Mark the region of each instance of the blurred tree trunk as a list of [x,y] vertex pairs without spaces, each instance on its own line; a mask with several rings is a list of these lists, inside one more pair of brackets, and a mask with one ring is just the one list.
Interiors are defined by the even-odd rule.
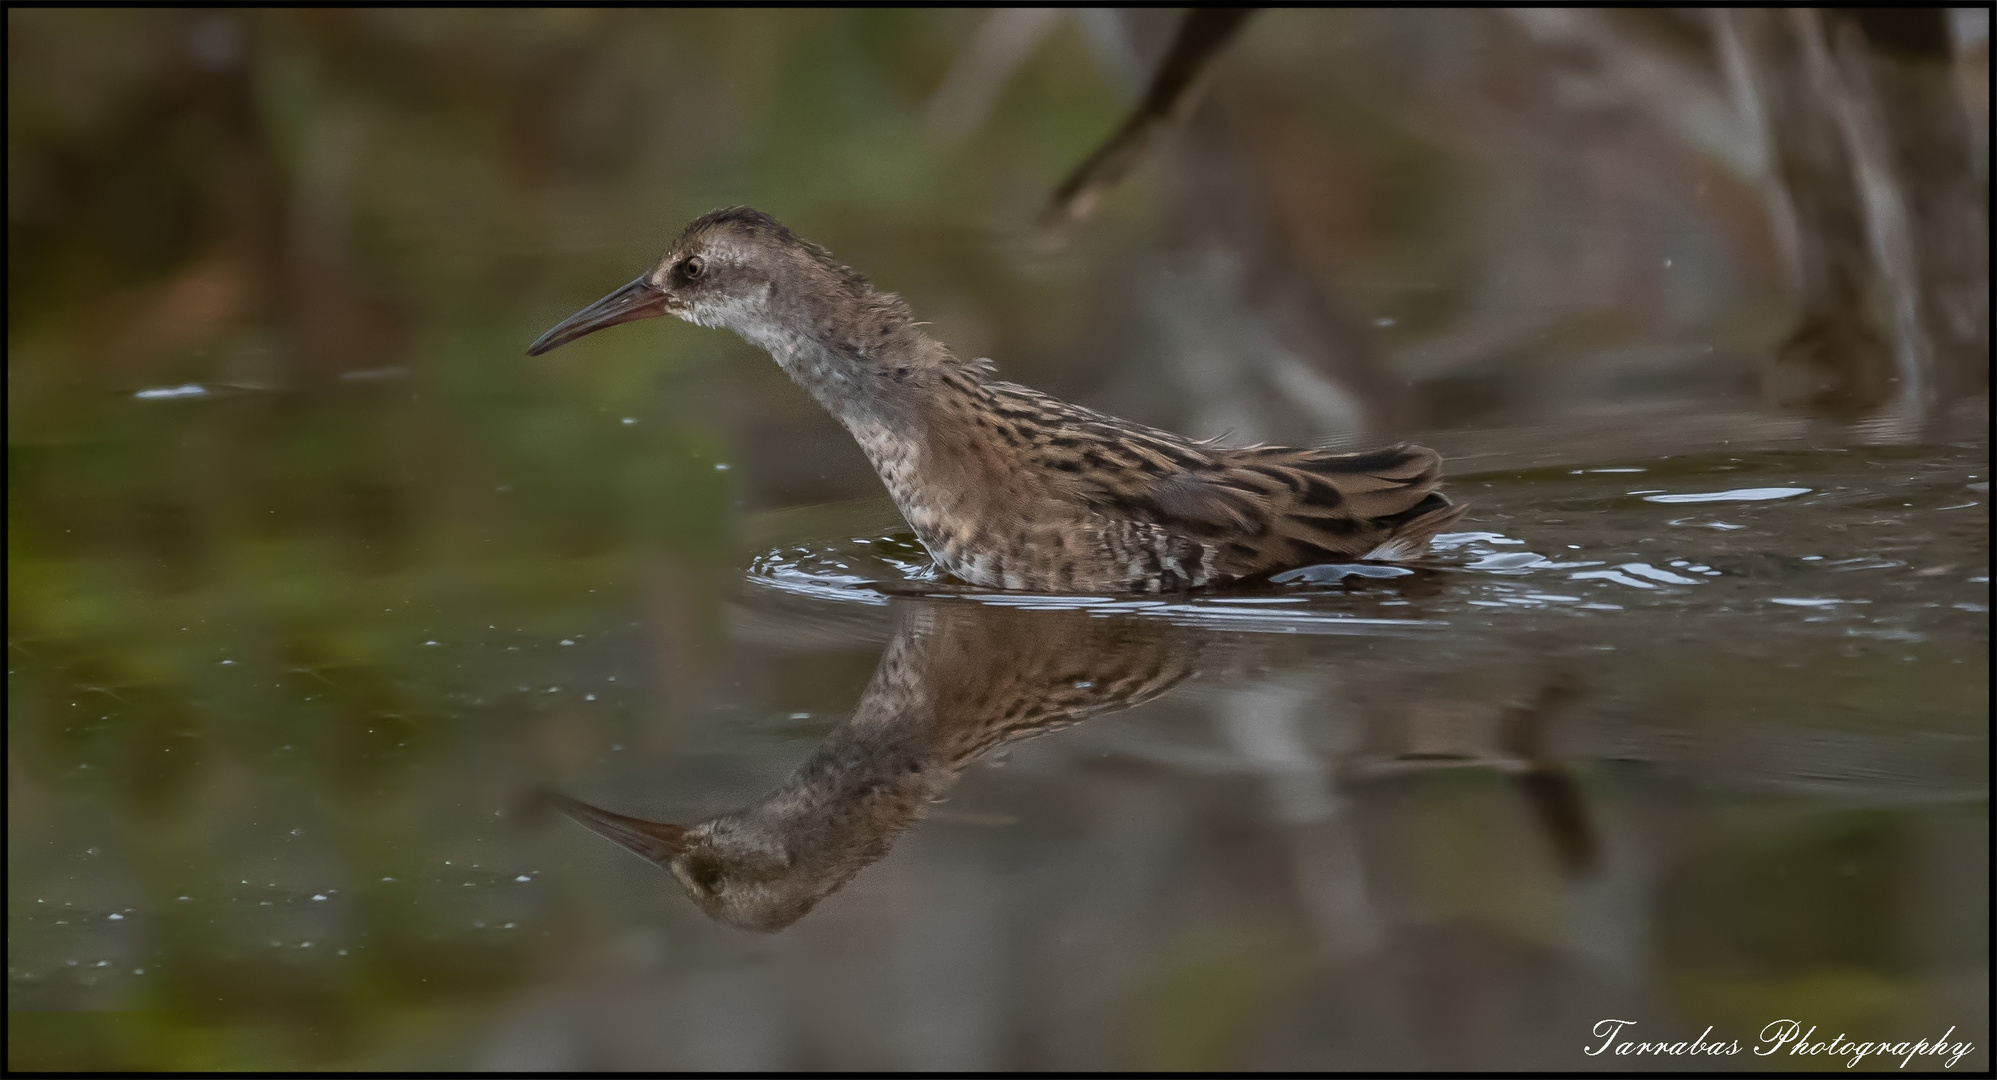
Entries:
[[[1946,13],[1939,9],[1837,12],[1728,9],[1715,14],[1716,39],[1739,108],[1765,142],[1769,214],[1788,257],[1802,310],[1797,327],[1777,348],[1763,376],[1769,400],[1846,421],[1871,417],[1906,435],[1922,429],[1945,407],[1986,387],[1989,345],[1987,180],[1976,176],[1969,118],[1955,82]],[[1875,303],[1886,309],[1890,343],[1873,329]]]
[[1957,89],[1946,10],[1939,8],[1859,9],[1832,14],[1833,48],[1847,81],[1861,98],[1874,101],[1870,130],[1881,144],[1868,153],[1868,160],[1879,159],[1884,185],[1866,176],[1867,191],[1897,186],[1902,194],[1904,221],[1892,221],[1889,206],[1875,212],[1875,247],[1883,224],[1903,229],[1909,253],[1893,252],[1892,271],[1906,283],[1895,288],[1896,323],[1902,320],[1897,308],[1907,306],[1902,351],[1921,338],[1931,357],[1933,380],[1917,388],[1927,412],[1986,388],[1990,344],[1988,181],[1977,177],[1969,116]]
[[1739,111],[1760,143],[1768,212],[1802,309],[1797,327],[1776,349],[1763,373],[1763,392],[1772,403],[1854,420],[1881,407],[1889,397],[1895,364],[1889,346],[1873,331],[1864,306],[1875,277],[1867,236],[1867,220],[1851,148],[1830,103],[1841,91],[1821,43],[1814,12],[1731,9],[1716,13],[1716,37]]
[[[1947,11],[1938,7],[1833,11],[1724,9],[1707,21],[1672,12],[1514,12],[1536,34],[1591,48],[1639,100],[1682,135],[1760,180],[1801,311],[1795,328],[1773,351],[1762,372],[1763,395],[1772,403],[1847,422],[1865,421],[1879,436],[1913,438],[1952,405],[1986,389],[1989,354],[1988,188]],[[1174,206],[1168,225],[1179,268],[1193,279],[1177,286],[1180,321],[1202,306],[1223,336],[1251,346],[1226,373],[1199,374],[1213,359],[1176,365],[1180,383],[1205,410],[1261,435],[1281,433],[1286,405],[1324,428],[1367,435],[1398,427],[1406,417],[1406,393],[1381,365],[1370,334],[1325,288],[1307,286],[1285,228],[1228,117],[1225,95],[1194,96],[1194,73],[1220,56],[1238,23],[1151,10],[1084,15],[1103,68],[1151,72],[1148,90],[1125,123],[1060,187],[1047,216],[1058,225],[1080,220],[1154,140],[1164,142]],[[1732,98],[1733,116],[1714,87],[1716,68]],[[1186,115],[1178,131],[1156,140],[1167,118]],[[1257,381],[1276,393],[1256,395]]]

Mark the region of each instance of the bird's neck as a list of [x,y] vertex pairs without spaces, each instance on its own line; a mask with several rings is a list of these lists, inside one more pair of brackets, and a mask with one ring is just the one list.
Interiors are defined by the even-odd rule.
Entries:
[[781,368],[851,433],[892,490],[897,484],[891,473],[932,451],[938,417],[959,413],[981,394],[985,366],[961,362],[919,327],[906,323],[884,329],[852,328],[854,320],[812,312],[805,317],[764,321],[737,329],[743,338],[770,353]]
[[927,391],[935,389],[941,369],[956,363],[945,346],[911,324],[874,332],[848,325],[852,320],[805,310],[789,318],[761,319],[736,326],[740,336],[770,354],[781,368],[825,409],[845,425],[912,422]]
[[919,644],[905,634],[893,641],[875,678],[849,718],[826,737],[806,760],[777,788],[737,815],[755,823],[755,830],[779,838],[788,860],[803,867],[850,862],[846,875],[885,853],[895,837],[916,823],[925,800],[934,800],[955,783],[963,764],[953,760],[939,740],[930,690],[919,674],[911,679],[906,672],[923,667]]
[[944,567],[956,570],[951,538],[990,493],[991,455],[979,453],[982,428],[972,421],[987,404],[986,361],[963,362],[904,315],[883,318],[882,305],[864,297],[818,307],[803,306],[751,325],[735,324],[741,336],[769,352],[786,373],[838,420],[855,439],[917,537]]

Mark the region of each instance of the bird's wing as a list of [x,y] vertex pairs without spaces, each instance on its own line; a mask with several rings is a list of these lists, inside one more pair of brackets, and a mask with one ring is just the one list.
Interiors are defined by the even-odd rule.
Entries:
[[1441,473],[1441,457],[1427,448],[1406,443],[1362,453],[1339,454],[1316,449],[1261,446],[1222,448],[1099,413],[1012,384],[994,384],[1003,414],[1017,423],[1017,442],[1060,491],[1099,511],[1161,526],[1216,547],[1221,568],[1236,576],[1339,558],[1409,558],[1425,550],[1428,538],[1463,511],[1436,492]]

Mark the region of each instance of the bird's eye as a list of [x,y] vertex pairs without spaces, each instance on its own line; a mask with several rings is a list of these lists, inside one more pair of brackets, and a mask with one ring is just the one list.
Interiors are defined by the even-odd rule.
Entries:
[[682,261],[679,268],[683,277],[689,281],[699,279],[704,272],[705,266],[704,260],[698,256],[691,256]]
[[717,891],[722,883],[723,873],[722,869],[714,860],[707,858],[697,858],[690,861],[688,865],[689,876],[702,892],[711,894]]

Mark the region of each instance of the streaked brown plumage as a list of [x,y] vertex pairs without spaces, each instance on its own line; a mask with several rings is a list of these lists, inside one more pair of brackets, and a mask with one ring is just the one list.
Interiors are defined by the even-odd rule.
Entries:
[[989,360],[963,361],[921,330],[905,304],[761,212],[738,207],[697,218],[652,271],[553,328],[528,350],[534,356],[608,325],[665,314],[734,331],[765,350],[854,435],[918,537],[943,569],[975,585],[1020,590],[1097,593],[1177,591],[1328,561],[1414,558],[1465,509],[1439,494],[1440,458],[1432,450],[1407,444],[1356,454],[1267,446],[1226,448],[1108,416],[996,378]]
[[575,820],[671,871],[687,894],[712,918],[741,928],[772,932],[790,925],[866,866],[886,855],[897,837],[919,821],[926,802],[937,799],[969,764],[1002,745],[1151,700],[1227,654],[1226,640],[1152,620],[1109,620],[1082,612],[1019,611],[974,602],[897,601],[898,627],[853,715],[830,734],[782,785],[741,810],[685,826],[624,816],[557,794],[548,799]]

